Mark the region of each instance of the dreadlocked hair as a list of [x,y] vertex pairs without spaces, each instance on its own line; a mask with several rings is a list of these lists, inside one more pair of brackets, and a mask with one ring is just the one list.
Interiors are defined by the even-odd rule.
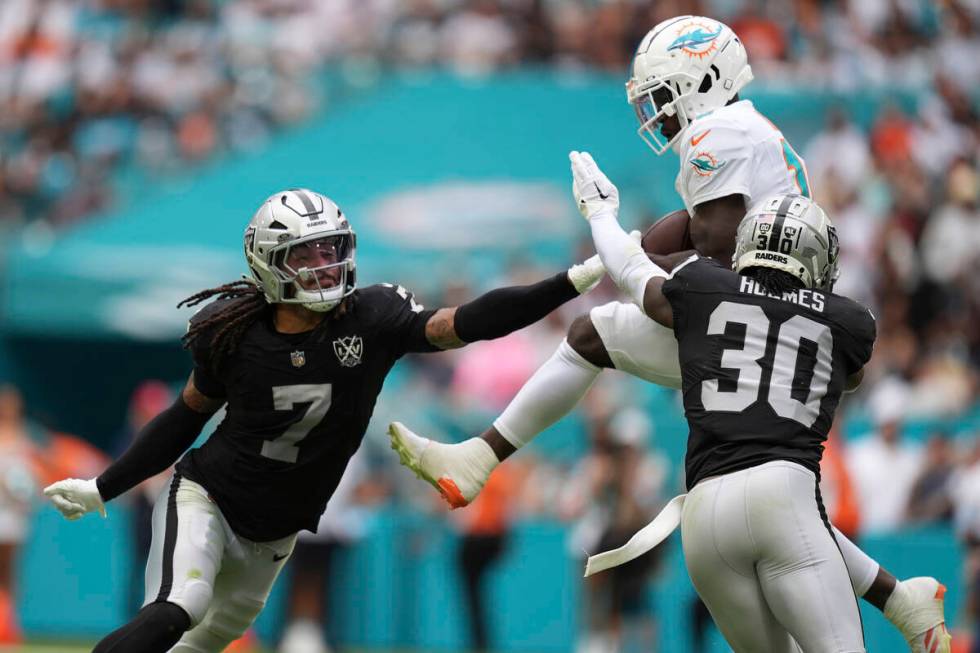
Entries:
[[[270,307],[261,288],[251,279],[243,279],[201,291],[181,301],[176,307],[194,306],[214,296],[216,300],[237,299],[206,318],[191,324],[187,332],[181,339],[182,346],[186,349],[190,348],[196,339],[216,325],[220,325],[211,337],[209,363],[216,368],[230,354],[236,350],[241,338],[250,326],[263,316]],[[327,318],[321,321],[313,331],[314,342],[321,343],[327,332],[327,324],[345,315],[353,309],[356,299],[356,293],[344,298],[339,305],[327,314]]]
[[785,293],[804,288],[803,282],[798,278],[784,271],[771,268],[759,267],[754,267],[747,270],[748,276],[750,276],[766,291],[770,294],[780,296]]
[[189,349],[196,339],[213,327],[218,326],[211,338],[210,363],[216,367],[224,358],[235,350],[242,336],[250,326],[268,310],[269,306],[261,289],[253,282],[246,278],[201,291],[181,301],[176,307],[197,305],[210,298],[215,297],[219,300],[228,299],[237,299],[204,319],[191,323],[187,332],[181,339],[182,347]]

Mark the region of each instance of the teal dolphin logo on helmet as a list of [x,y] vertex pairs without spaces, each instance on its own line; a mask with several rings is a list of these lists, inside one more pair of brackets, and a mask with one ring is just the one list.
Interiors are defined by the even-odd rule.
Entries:
[[700,52],[701,46],[705,46],[710,44],[722,33],[722,26],[719,25],[716,31],[712,32],[705,30],[701,25],[696,25],[696,29],[681,34],[667,47],[667,51],[678,49],[683,49],[689,51],[693,54]]

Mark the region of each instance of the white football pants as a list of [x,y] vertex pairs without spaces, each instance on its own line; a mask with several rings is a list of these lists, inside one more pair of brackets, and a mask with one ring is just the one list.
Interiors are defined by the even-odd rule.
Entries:
[[296,535],[266,543],[256,543],[236,535],[203,487],[176,474],[171,483],[155,503],[152,520],[152,541],[145,574],[146,591],[144,605],[158,601],[167,601],[182,607],[191,618],[191,628],[172,649],[169,653],[218,653],[245,632],[264,606],[273,584],[292,551]]
[[860,614],[840,549],[818,511],[815,474],[799,465],[782,460],[701,481],[688,493],[681,516],[682,539],[685,562],[694,585],[723,635],[737,653],[865,653]]
[[635,303],[611,302],[594,308],[590,312],[590,319],[601,339],[616,369],[659,385],[679,389],[681,385],[678,346],[673,331],[650,318]]
[[[632,303],[612,302],[592,309],[590,317],[616,369],[657,384],[680,389],[681,379],[677,342],[673,330],[666,328],[645,315],[641,309]],[[834,527],[834,535],[844,556],[854,591],[857,596],[862,596],[869,590],[881,567]],[[552,395],[570,384],[561,382],[556,371],[552,371],[547,387]],[[583,395],[600,371],[595,367],[591,377],[581,379],[574,391]],[[581,365],[575,367],[566,365],[561,375],[565,377],[582,377],[586,374]],[[532,406],[539,402],[539,397],[529,395],[524,402]],[[543,431],[549,424],[536,425]],[[520,415],[511,420],[518,424]],[[531,437],[524,436],[526,442]]]

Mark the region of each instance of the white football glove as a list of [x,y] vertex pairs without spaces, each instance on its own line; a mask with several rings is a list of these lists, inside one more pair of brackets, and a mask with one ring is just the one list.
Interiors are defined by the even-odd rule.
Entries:
[[75,520],[89,512],[98,511],[102,517],[106,517],[105,505],[99,492],[95,479],[84,480],[80,479],[66,479],[47,486],[43,492],[67,520]]
[[573,194],[580,212],[587,221],[597,215],[611,213],[615,218],[618,214],[619,202],[618,189],[598,167],[591,155],[587,152],[571,151],[569,156],[573,178]]
[[[599,255],[596,254],[582,262],[574,265],[567,271],[568,278],[576,290],[580,294],[584,294],[594,289],[601,281],[604,276],[606,271]],[[634,239],[639,244],[642,237],[641,231],[635,230],[630,233],[630,237]]]

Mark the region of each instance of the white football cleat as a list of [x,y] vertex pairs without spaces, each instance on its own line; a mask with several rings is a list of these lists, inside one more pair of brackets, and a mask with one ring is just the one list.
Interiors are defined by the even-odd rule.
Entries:
[[884,614],[902,633],[908,642],[913,653],[950,653],[951,645],[951,637],[946,630],[944,612],[944,596],[947,589],[937,580],[930,577],[917,577],[898,582],[894,591],[885,604]]
[[457,444],[440,443],[417,435],[399,422],[392,422],[388,430],[392,448],[398,453],[401,464],[409,468],[420,478],[431,484],[454,509],[466,506],[478,495],[498,461],[489,444],[480,438],[473,438]]

